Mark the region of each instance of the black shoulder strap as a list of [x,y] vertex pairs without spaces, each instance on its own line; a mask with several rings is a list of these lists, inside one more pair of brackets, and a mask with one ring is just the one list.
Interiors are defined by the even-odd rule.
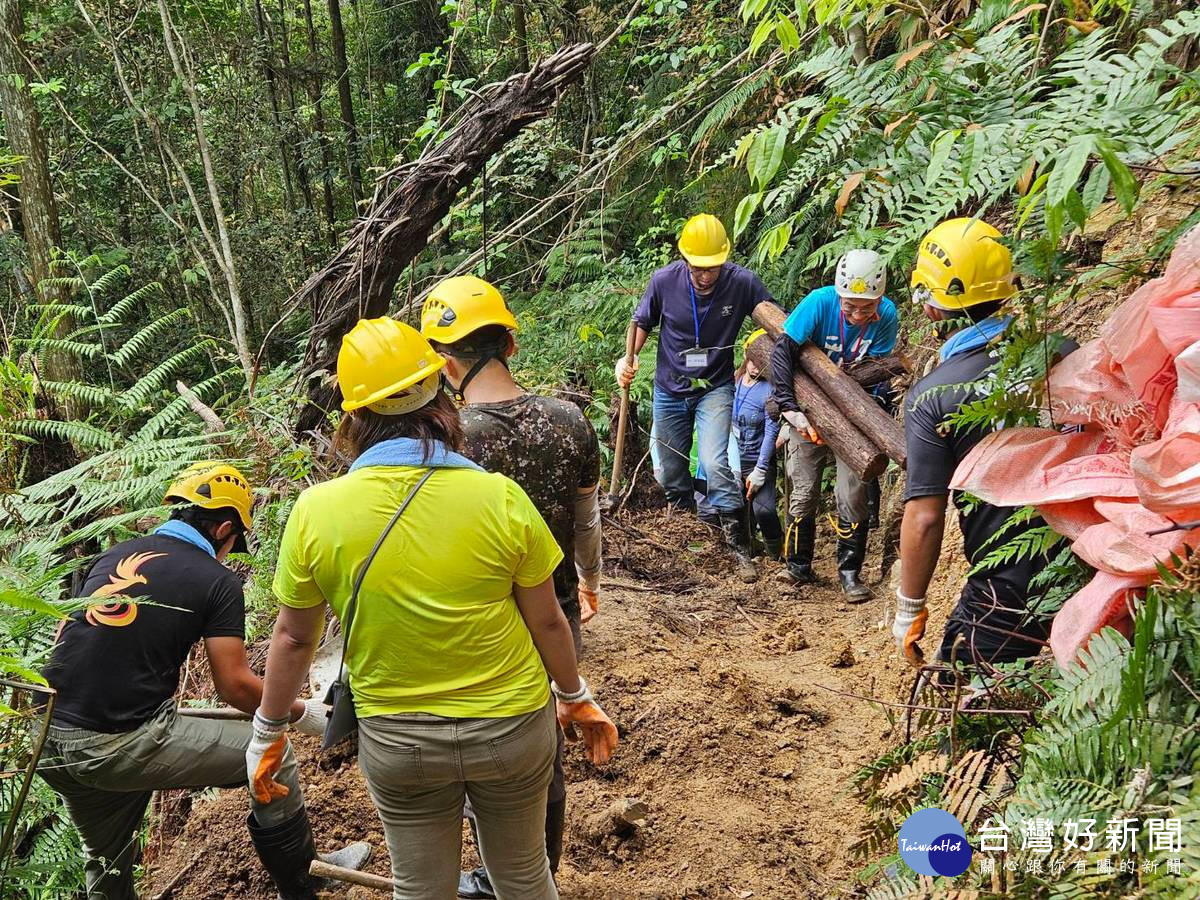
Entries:
[[351,627],[355,615],[358,595],[367,571],[389,533],[400,518],[423,485],[427,482],[434,472],[432,468],[425,473],[411,489],[381,533],[359,571],[355,579],[347,608],[343,630],[343,644],[337,678],[340,678],[344,667]]

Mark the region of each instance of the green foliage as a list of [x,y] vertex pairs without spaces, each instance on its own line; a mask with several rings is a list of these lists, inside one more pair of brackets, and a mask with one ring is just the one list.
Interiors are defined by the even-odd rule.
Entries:
[[[868,242],[902,266],[917,239],[935,223],[970,206],[983,212],[1006,201],[1019,201],[1019,224],[1031,243],[1044,239],[1054,246],[1068,230],[1079,229],[1103,200],[1108,184],[1128,212],[1136,200],[1137,184],[1128,167],[1193,146],[1198,122],[1197,87],[1171,60],[1170,49],[1200,34],[1200,14],[1189,9],[1143,32],[1131,50],[1122,50],[1114,29],[1100,28],[1070,44],[1048,64],[1040,66],[1030,18],[1010,17],[1010,5],[990,0],[961,25],[955,38],[857,63],[848,48],[834,46],[800,61],[782,79],[811,86],[777,110],[775,123],[756,126],[742,141],[736,158],[744,164],[761,197],[755,254],[760,261],[774,260],[789,252],[802,254],[801,271],[824,268],[851,242]],[[815,207],[824,213],[817,236],[798,241],[797,226]],[[1040,173],[1026,194],[1019,188],[1027,173]],[[743,13],[770,7],[747,0]],[[784,142],[787,146],[779,166],[775,149]]]

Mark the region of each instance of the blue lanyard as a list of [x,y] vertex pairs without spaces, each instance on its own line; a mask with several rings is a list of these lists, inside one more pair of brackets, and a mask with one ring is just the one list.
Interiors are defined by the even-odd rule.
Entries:
[[753,383],[743,392],[741,379],[739,379],[735,389],[735,393],[733,413],[734,422],[740,425],[745,424],[740,421],[740,410],[748,394],[754,390],[755,386],[759,383],[757,380]]
[[700,336],[701,329],[706,319],[714,304],[711,296],[703,317],[699,316],[698,311],[696,293],[691,280],[691,275],[689,271],[686,274],[692,308],[695,337],[695,349],[701,349]]
[[852,352],[847,353],[845,338],[845,314],[839,311],[839,343],[841,359],[841,365],[845,365],[854,362],[863,343],[863,340],[867,333],[873,326],[873,322],[861,328],[860,333],[856,341]]

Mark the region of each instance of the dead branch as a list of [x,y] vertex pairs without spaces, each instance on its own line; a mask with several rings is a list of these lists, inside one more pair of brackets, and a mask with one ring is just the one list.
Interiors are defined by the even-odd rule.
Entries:
[[299,414],[296,431],[303,433],[317,427],[337,399],[338,388],[312,375],[332,371],[340,341],[359,319],[386,315],[396,283],[405,268],[426,245],[430,232],[449,211],[457,194],[480,172],[488,160],[528,124],[544,117],[565,87],[580,78],[596,52],[594,44],[582,43],[561,50],[534,65],[531,70],[483,88],[458,111],[455,127],[439,142],[431,144],[418,160],[393,167],[378,178],[368,210],[349,230],[345,244],[323,268],[308,279],[294,297],[308,302],[313,314],[304,379],[310,381],[309,400]]

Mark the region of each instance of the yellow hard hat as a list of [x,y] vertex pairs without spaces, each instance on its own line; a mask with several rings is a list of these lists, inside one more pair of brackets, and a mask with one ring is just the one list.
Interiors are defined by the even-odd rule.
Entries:
[[480,328],[490,325],[501,325],[510,330],[517,330],[518,326],[501,293],[491,283],[471,275],[445,278],[430,293],[423,306],[421,316],[421,334],[428,340],[448,345],[456,343]]
[[957,218],[938,223],[921,241],[910,283],[915,301],[946,310],[959,310],[986,302],[1006,299],[1017,292],[1013,279],[1011,252],[998,240],[1003,236],[996,228],[978,219]]
[[679,237],[678,248],[685,259],[692,265],[703,268],[718,266],[727,261],[730,251],[730,244],[725,228],[717,217],[706,213],[694,216],[686,222]]
[[251,529],[251,511],[253,497],[249,483],[242,473],[234,466],[214,461],[201,461],[192,464],[178,476],[165,493],[163,502],[167,504],[182,502],[190,503],[208,509],[232,508],[236,511],[245,529]]
[[748,335],[743,344],[743,350],[748,351],[751,345],[759,338],[767,334],[766,330],[761,328],[754,331]]
[[343,395],[342,410],[350,411],[365,407],[386,415],[399,415],[418,409],[433,399],[439,387],[438,373],[445,366],[445,359],[438,355],[423,336],[412,327],[389,317],[360,320],[343,339],[337,361],[337,376]]

